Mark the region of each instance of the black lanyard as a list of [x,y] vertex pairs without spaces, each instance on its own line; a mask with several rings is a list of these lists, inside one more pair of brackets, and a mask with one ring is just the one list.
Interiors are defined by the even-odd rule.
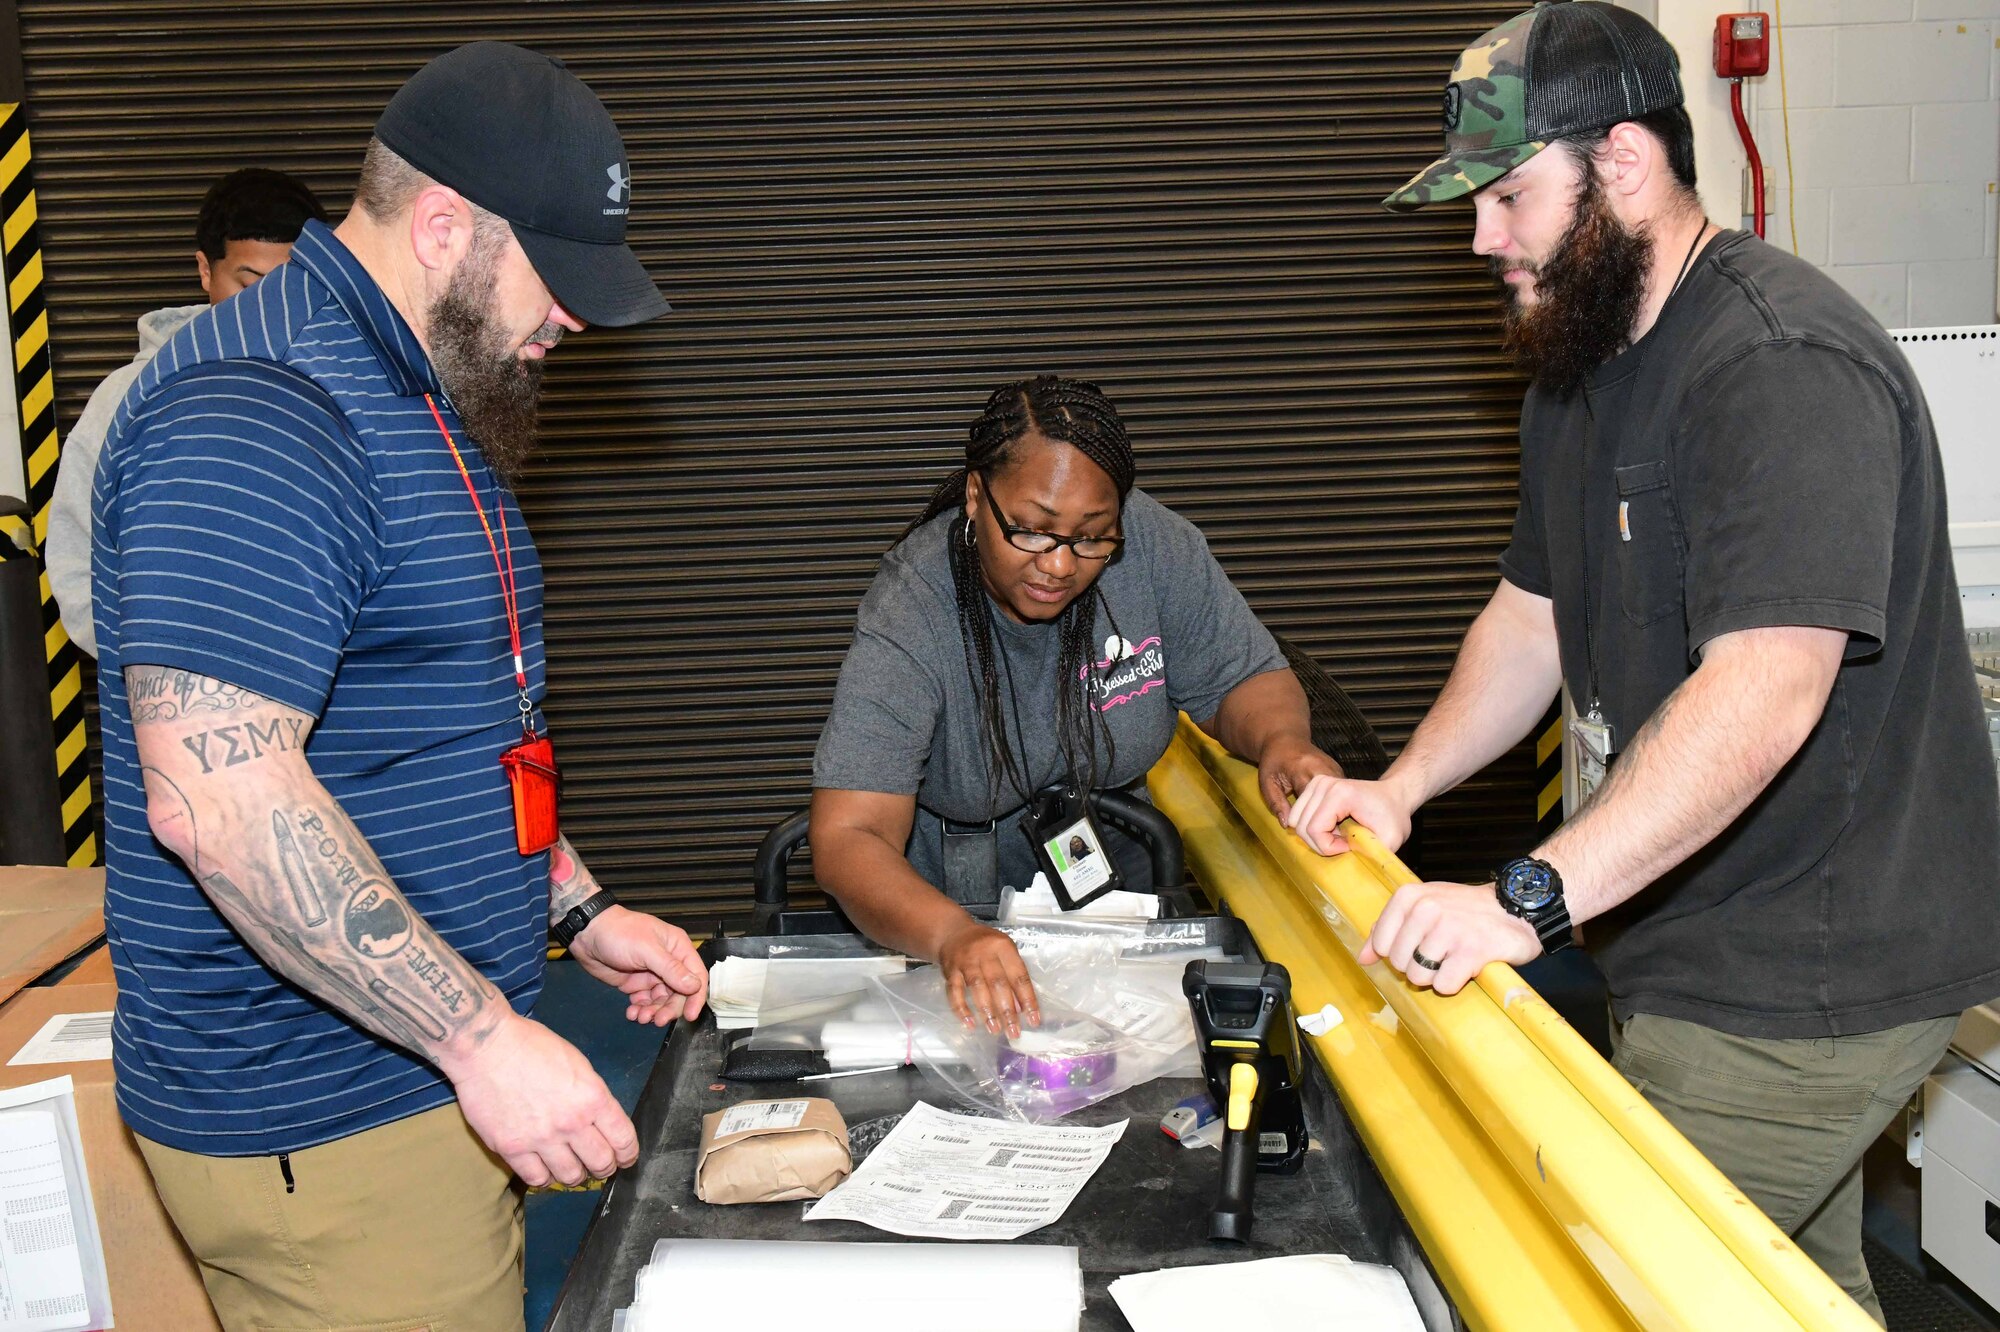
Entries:
[[[1028,747],[1012,670],[1011,659],[1007,651],[1003,629],[994,617],[990,603],[986,608],[989,619],[989,628],[1006,686],[1010,713],[1019,742],[1021,775],[1032,782],[1034,775],[1028,771],[1029,763]],[[1058,736],[1058,745],[1070,789],[1081,794],[1082,783],[1074,765],[1074,758]],[[1007,781],[1019,797],[1022,807],[1032,803],[1034,793],[1021,787],[1012,768],[1002,762],[1001,767]],[[1003,746],[1009,745],[1003,722],[1000,740]],[[1062,687],[1068,687],[1068,681],[1058,681]]]
[[[1578,478],[1579,537],[1582,548],[1582,610],[1588,684],[1587,718],[1601,720],[1599,685],[1600,677],[1592,614],[1593,608],[1590,575],[1592,560],[1588,521],[1587,493],[1589,478],[1589,448],[1586,442]],[[1654,327],[1664,318],[1669,304],[1687,275],[1710,225],[1704,220],[1691,243],[1668,296],[1655,320]],[[1643,344],[1637,349],[1641,365],[1633,370],[1635,377],[1643,365],[1645,350]]]

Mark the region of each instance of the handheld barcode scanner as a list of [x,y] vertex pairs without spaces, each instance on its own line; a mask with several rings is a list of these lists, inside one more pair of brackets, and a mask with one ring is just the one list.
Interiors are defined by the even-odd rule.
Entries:
[[1256,1170],[1290,1174],[1302,1165],[1306,1139],[1299,1089],[1299,1053],[1287,970],[1277,963],[1241,964],[1195,961],[1184,972],[1183,989],[1190,1002],[1207,1082],[1225,1120],[1221,1193],[1208,1221],[1211,1240],[1248,1242],[1252,1223],[1252,1202]]

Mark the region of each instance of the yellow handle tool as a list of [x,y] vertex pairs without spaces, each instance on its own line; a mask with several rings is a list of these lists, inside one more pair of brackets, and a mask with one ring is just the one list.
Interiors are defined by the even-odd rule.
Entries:
[[1248,1062],[1239,1062],[1231,1067],[1226,1127],[1233,1131],[1242,1131],[1249,1128],[1253,1103],[1258,1089],[1258,1076],[1256,1066]]

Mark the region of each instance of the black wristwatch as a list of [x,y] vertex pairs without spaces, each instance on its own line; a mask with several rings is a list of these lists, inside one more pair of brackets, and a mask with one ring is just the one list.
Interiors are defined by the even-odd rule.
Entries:
[[1495,877],[1496,896],[1503,909],[1528,923],[1535,931],[1545,952],[1551,953],[1574,944],[1572,925],[1560,873],[1547,861],[1522,856],[1499,867]]
[[600,888],[596,893],[569,911],[562,920],[552,927],[551,934],[561,946],[567,949],[597,916],[618,903],[611,892]]

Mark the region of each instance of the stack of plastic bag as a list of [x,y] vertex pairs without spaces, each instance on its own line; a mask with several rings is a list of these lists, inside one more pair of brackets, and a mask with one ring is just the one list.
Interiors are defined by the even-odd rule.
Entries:
[[[719,1330],[785,1328],[836,1332],[1078,1332],[1085,1298],[1078,1252],[1074,1247],[1019,1244],[865,1243],[674,1239],[660,1241],[637,1279],[633,1304],[614,1316],[613,1332],[682,1332],[693,1323]],[[709,1299],[715,1291],[734,1292],[738,1298]]]

